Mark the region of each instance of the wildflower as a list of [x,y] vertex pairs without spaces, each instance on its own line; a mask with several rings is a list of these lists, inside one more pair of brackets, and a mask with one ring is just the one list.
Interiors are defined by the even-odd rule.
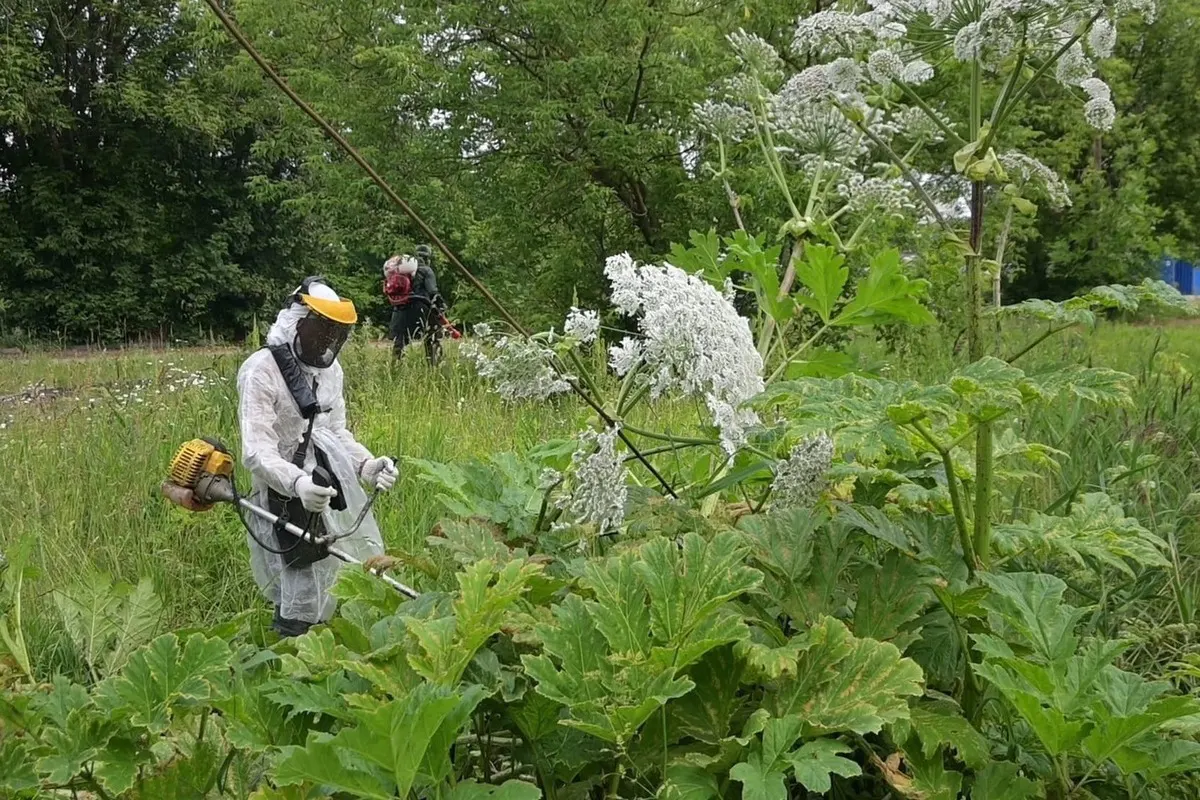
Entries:
[[497,340],[492,346],[492,352],[488,353],[477,343],[472,342],[464,347],[464,354],[473,361],[479,375],[493,384],[493,390],[506,400],[544,400],[552,395],[568,391],[571,385],[564,376],[560,376],[550,365],[553,353],[538,343],[525,338],[504,336]]
[[721,91],[722,95],[732,100],[745,103],[755,102],[770,93],[758,78],[746,73],[738,73],[726,80]]
[[625,337],[620,344],[610,348],[609,353],[610,366],[618,376],[624,376],[634,367],[641,358],[642,354],[641,343],[633,338]]
[[908,184],[898,178],[866,178],[857,174],[851,174],[846,182],[838,186],[839,193],[848,198],[852,208],[859,211],[879,210],[891,214],[898,214],[906,209],[914,207]]
[[593,310],[582,310],[572,307],[564,325],[564,330],[567,335],[577,338],[580,342],[585,344],[594,340],[598,333],[600,325],[597,312]]
[[793,448],[788,459],[777,466],[772,487],[775,508],[805,507],[812,504],[824,489],[824,476],[832,464],[834,448],[833,441],[827,434],[823,433],[803,441]]
[[[689,395],[701,396],[721,433],[721,443],[731,454],[744,442],[746,429],[759,422],[755,414],[740,407],[763,389],[763,362],[755,347],[748,323],[712,285],[673,266],[635,266],[627,254],[610,257],[605,272],[611,284],[613,303],[626,314],[638,317],[638,327],[644,338],[636,348],[647,373],[651,396],[657,398],[670,389]],[[633,348],[628,339],[609,353],[614,364],[630,365]]]
[[610,299],[615,308],[627,315],[635,315],[641,306],[638,284],[638,270],[632,258],[626,252],[619,255],[609,257],[606,261],[605,274],[609,281],[612,288]]
[[779,97],[786,97],[790,103],[809,103],[823,98],[831,91],[828,69],[825,65],[817,65],[808,68],[791,78],[779,92]]
[[1113,24],[1108,20],[1102,17],[1095,22],[1089,34],[1089,44],[1092,51],[1097,57],[1103,59],[1111,57],[1114,51],[1117,39],[1117,31]]
[[870,54],[868,61],[868,70],[873,80],[885,86],[889,86],[892,81],[902,77],[904,70],[903,60],[895,52],[888,50],[878,50]]
[[792,51],[799,56],[826,56],[852,49],[857,42],[864,39],[870,32],[869,20],[862,16],[834,10],[825,10],[799,20],[792,42]]
[[878,41],[889,42],[900,41],[907,33],[907,26],[883,13],[869,13],[863,15],[867,27]]
[[739,59],[749,73],[763,80],[773,80],[782,74],[783,62],[775,48],[759,36],[740,29],[730,34],[727,38]]
[[829,83],[834,92],[844,96],[856,93],[862,80],[862,73],[858,63],[851,59],[843,57],[835,60],[828,65],[827,72]]
[[824,104],[809,104],[789,102],[789,98],[777,96],[773,99],[772,110],[776,129],[794,142],[801,153],[820,157],[829,162],[850,162],[866,152],[866,147],[858,130],[839,110]]
[[726,142],[736,142],[745,138],[753,129],[753,118],[748,110],[728,103],[708,100],[694,106],[693,115],[697,128],[701,131]]
[[1017,45],[1017,34],[1014,28],[1006,22],[988,26],[985,44],[987,46],[981,51],[980,60],[984,67],[994,71],[999,70]]
[[618,528],[623,520],[628,491],[626,485],[628,472],[615,446],[620,426],[614,426],[601,433],[586,431],[580,436],[580,446],[572,457],[575,486],[574,493],[561,504],[577,524],[595,523],[601,532]]
[[1076,86],[1093,75],[1095,67],[1085,54],[1081,45],[1077,41],[1060,59],[1056,68],[1056,75],[1058,82],[1065,86]]
[[1111,100],[1111,91],[1108,85],[1101,79],[1095,77],[1091,77],[1081,81],[1080,86],[1091,99]]
[[473,331],[476,336],[482,338],[487,338],[491,336],[492,332],[491,326],[486,323],[479,323],[474,326]]
[[919,86],[929,81],[934,76],[933,67],[927,62],[921,59],[917,59],[905,65],[901,78],[906,83],[913,86]]
[[1025,154],[1015,151],[1009,151],[999,156],[1000,163],[1011,176],[1020,177],[1020,182],[1040,184],[1045,191],[1052,206],[1058,208],[1069,207],[1071,203],[1068,187],[1060,176],[1040,161]]
[[1084,117],[1091,126],[1099,130],[1106,131],[1111,129],[1115,121],[1116,111],[1114,104],[1107,98],[1098,97],[1090,100],[1084,106]]
[[983,43],[983,37],[980,22],[972,22],[960,29],[955,36],[953,47],[954,56],[958,61],[968,62],[978,59],[982,51]]

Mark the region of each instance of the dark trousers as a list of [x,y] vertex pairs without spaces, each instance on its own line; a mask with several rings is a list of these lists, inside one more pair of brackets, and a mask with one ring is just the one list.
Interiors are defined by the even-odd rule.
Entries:
[[430,306],[428,302],[418,300],[414,300],[405,305],[395,307],[393,313],[389,330],[389,334],[393,341],[393,352],[396,357],[400,357],[404,348],[409,344],[423,337],[430,323]]

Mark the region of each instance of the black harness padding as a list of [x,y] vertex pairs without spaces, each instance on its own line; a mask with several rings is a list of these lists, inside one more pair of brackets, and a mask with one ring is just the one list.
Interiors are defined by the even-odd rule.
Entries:
[[[315,381],[310,385],[289,344],[267,346],[302,417],[310,421],[322,410],[316,395]],[[306,437],[312,432],[310,423],[309,432]]]
[[[301,568],[329,557],[327,546],[311,544],[284,529],[283,523],[291,522],[315,537],[323,536],[325,529],[321,515],[309,513],[298,498],[285,496],[268,488],[268,505],[271,512],[281,519],[273,528],[280,549],[288,552],[283,556],[286,567]],[[316,415],[323,412],[317,397],[317,381],[308,382],[290,347],[286,345],[267,346],[301,415],[308,423],[301,441],[292,458],[292,464],[303,469],[310,444]],[[318,447],[316,451],[317,467],[314,471],[314,479],[319,472],[338,493],[331,501],[331,508],[343,511],[346,507],[346,502],[337,478],[331,468],[326,454]]]

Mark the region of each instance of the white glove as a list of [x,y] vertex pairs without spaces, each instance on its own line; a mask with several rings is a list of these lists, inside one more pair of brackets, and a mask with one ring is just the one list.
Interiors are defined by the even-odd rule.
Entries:
[[295,485],[295,495],[300,499],[303,506],[307,511],[314,513],[324,512],[329,506],[331,499],[338,494],[335,488],[316,485],[310,475],[304,475],[298,479]]
[[389,491],[397,481],[398,471],[393,461],[385,456],[366,461],[360,471],[361,478],[365,484],[383,491]]

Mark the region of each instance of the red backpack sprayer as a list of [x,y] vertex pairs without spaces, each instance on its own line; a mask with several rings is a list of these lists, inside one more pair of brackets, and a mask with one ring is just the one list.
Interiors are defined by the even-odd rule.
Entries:
[[[360,565],[406,597],[415,598],[419,596],[415,590],[387,575],[381,566],[360,561],[337,547],[336,540],[314,535],[241,497],[233,480],[234,459],[228,450],[217,440],[196,439],[182,445],[171,461],[168,480],[161,485],[164,496],[176,505],[194,512],[208,511],[219,502],[233,505],[245,526],[245,512],[267,521],[302,541],[321,548],[330,555],[348,564]],[[218,0],[204,0],[230,35],[273,83],[363,170],[390,201],[407,215],[421,232],[446,258],[451,265],[496,309],[502,318],[521,336],[528,337],[529,332],[458,258],[423,220],[336,129],[301,98],[258,53]],[[613,425],[615,421],[602,405],[556,359],[548,363],[564,379],[574,392],[608,424]],[[624,432],[618,427],[618,435],[630,451],[671,497],[677,497],[675,490]],[[437,308],[435,332],[458,340],[462,335]],[[329,486],[329,476],[315,470],[312,482]],[[365,508],[370,508],[376,498],[373,494]]]

